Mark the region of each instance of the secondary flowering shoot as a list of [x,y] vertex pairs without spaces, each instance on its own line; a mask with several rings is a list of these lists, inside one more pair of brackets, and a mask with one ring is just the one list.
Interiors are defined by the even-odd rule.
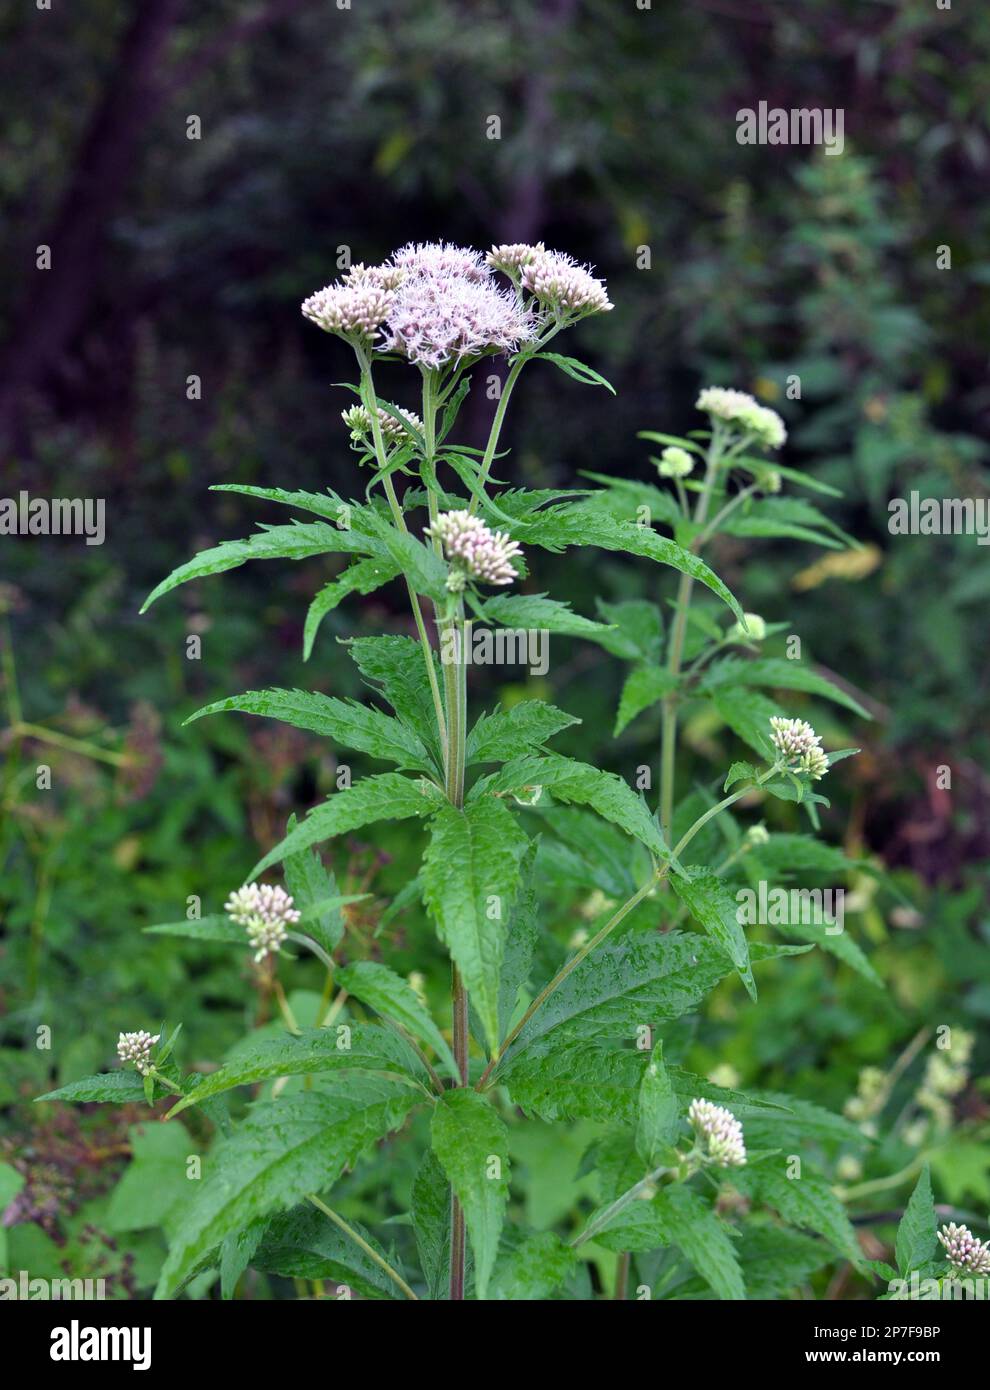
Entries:
[[663,449],[657,467],[661,476],[675,478],[682,478],[687,476],[693,471],[694,461],[687,451],[677,446],[671,446]]
[[565,253],[548,251],[534,246],[532,255],[522,264],[520,270],[520,282],[523,289],[531,293],[541,308],[549,312],[559,324],[568,324],[588,315],[609,312],[614,307],[609,299],[604,282]]
[[135,1032],[121,1032],[118,1037],[117,1054],[121,1061],[134,1063],[137,1071],[143,1075],[148,1075],[151,1070],[150,1052],[160,1039],[160,1035],[151,1035],[144,1030]]
[[759,405],[755,398],[747,393],[730,388],[706,387],[700,392],[696,404],[696,408],[752,437],[766,449],[779,449],[787,439],[786,427],[781,417],[773,410]]
[[820,780],[828,770],[829,764],[821,745],[821,739],[806,721],[775,716],[770,719],[773,743],[788,770],[806,773],[813,780]]
[[446,587],[452,592],[461,592],[469,579],[493,585],[505,585],[514,582],[517,574],[510,561],[522,553],[520,546],[504,533],[492,530],[484,521],[464,509],[442,513],[426,534],[440,539],[446,557],[452,566]]
[[366,267],[358,265],[351,268],[342,280],[317,291],[306,299],[301,306],[303,315],[327,332],[333,333],[356,345],[369,346],[381,330],[395,299],[395,288],[399,278],[393,267]]
[[[397,407],[402,420],[398,419],[383,408],[378,406],[377,412],[378,420],[382,435],[386,443],[393,442],[408,438],[410,433],[403,421],[417,430],[422,430],[422,420],[413,412]],[[372,419],[369,410],[363,405],[355,405],[341,412],[341,418],[349,429],[353,440],[364,443],[369,440],[372,434]]]
[[282,887],[252,883],[241,888],[230,895],[225,908],[232,921],[245,928],[256,962],[261,962],[267,955],[277,953],[287,936],[287,927],[300,921],[300,911],[293,909],[293,899]]
[[965,1225],[951,1223],[942,1227],[937,1234],[939,1242],[943,1245],[948,1260],[955,1268],[982,1275],[990,1275],[990,1243],[978,1240]]
[[691,1103],[688,1113],[688,1119],[698,1139],[706,1144],[709,1158],[720,1167],[744,1166],[746,1162],[746,1152],[742,1127],[731,1111],[704,1099],[696,1098]]

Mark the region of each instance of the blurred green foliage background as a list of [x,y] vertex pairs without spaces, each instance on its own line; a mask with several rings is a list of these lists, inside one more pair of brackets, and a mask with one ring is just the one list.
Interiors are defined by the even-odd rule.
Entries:
[[[888,1070],[922,1030],[947,1024],[979,1033],[990,1012],[986,607],[990,568],[974,537],[890,537],[887,499],[909,494],[987,498],[988,205],[978,197],[990,166],[990,13],[965,6],[723,0],[642,10],[631,0],[430,0],[198,5],[94,2],[84,7],[12,7],[0,16],[5,284],[0,309],[1,494],[106,498],[109,537],[101,548],[68,538],[0,538],[0,768],[0,1171],[11,1260],[113,1274],[122,1293],[148,1287],[176,1200],[156,1130],[132,1130],[136,1115],[31,1111],[33,1094],[110,1064],[117,1030],[183,1021],[185,1065],[220,1055],[263,1010],[248,971],[225,950],[141,935],[143,926],[183,915],[191,894],[214,912],[287,820],[333,788],[334,755],[312,737],[236,717],[180,728],[184,716],[214,697],[271,684],[360,693],[335,636],[408,628],[400,586],[330,615],[308,667],[300,657],[304,608],[329,563],[252,567],[182,592],[139,620],[146,591],[192,550],[252,529],[257,504],[205,491],[212,481],[363,491],[339,418],[352,368],[344,349],[300,318],[298,301],[336,275],[340,254],[375,261],[411,238],[486,244],[536,238],[596,264],[617,307],[568,346],[617,384],[616,400],[547,371],[529,373],[514,401],[500,476],[532,486],[579,486],[581,470],[655,477],[637,429],[690,430],[697,387],[710,381],[749,390],[785,415],[791,435],[784,457],[844,491],[828,512],[864,549],[814,552],[800,543],[725,538],[710,560],[749,608],[801,635],[806,653],[850,683],[876,719],[839,725],[865,752],[834,776],[825,832],[886,867],[897,892],[859,883],[855,929],[888,986],[884,995],[818,952],[769,977],[756,1011],[726,985],[693,1047],[693,1064],[843,1109],[865,1065]],[[646,717],[614,743],[608,736],[624,670],[599,650],[558,639],[547,678],[477,671],[476,706],[543,693],[585,721],[560,747],[628,774],[655,755],[658,727]],[[400,825],[373,846],[357,840],[336,853],[342,891],[374,894],[349,921],[351,953],[424,969],[426,990],[443,1016],[447,964],[417,910],[382,919],[419,849]],[[937,1196],[980,1222],[990,1204],[984,1039],[933,1143]],[[531,1223],[559,1221],[580,1199],[583,1135],[520,1125],[515,1156]],[[534,583],[593,615],[595,600],[657,595],[659,580],[647,565],[572,553],[542,559]],[[845,109],[845,152],[737,145],[735,112],[760,103]],[[376,1221],[400,1211],[413,1160],[391,1155],[386,1187],[374,1167],[349,1182],[350,1211]],[[684,736],[698,766],[733,746],[725,730],[688,726]],[[868,1157],[865,1180],[898,1171],[916,1151],[897,1136]],[[893,1115],[917,1092],[925,1063],[912,1057],[896,1080]],[[316,1008],[308,965],[289,969],[300,1021]],[[467,412],[468,443],[483,439],[492,403],[476,391]],[[558,903],[561,950],[580,917],[580,903]],[[52,246],[52,270],[35,269],[40,244]],[[52,790],[37,789],[38,765],[52,766]],[[186,659],[189,634],[202,637],[202,659]]]

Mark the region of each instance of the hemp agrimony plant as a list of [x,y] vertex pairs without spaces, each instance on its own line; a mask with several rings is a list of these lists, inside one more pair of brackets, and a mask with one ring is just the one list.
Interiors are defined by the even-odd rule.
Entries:
[[[211,1072],[183,1075],[174,1058],[178,1030],[122,1034],[118,1054],[128,1068],[51,1093],[82,1101],[174,1098],[168,1118],[197,1107],[217,1131],[217,1144],[172,1236],[157,1295],[171,1297],[201,1270],[219,1269],[225,1297],[249,1267],[299,1279],[328,1279],[347,1296],[417,1299],[591,1297],[612,1263],[616,1296],[650,1297],[781,1295],[832,1261],[865,1262],[826,1169],[839,1153],[869,1142],[852,1122],[800,1101],[715,1084],[681,1065],[703,998],[733,975],[756,1000],[755,966],[820,946],[875,981],[871,965],[835,919],[745,918],[737,890],[810,875],[845,876],[852,862],[814,837],[739,825],[735,813],[782,800],[805,809],[816,827],[822,779],[850,749],[827,753],[812,726],[771,701],[761,687],[826,698],[859,715],[857,701],[801,661],[759,654],[781,628],[744,611],[701,555],[715,535],[788,536],[841,547],[847,539],[813,506],[779,497],[784,481],[830,491],[766,458],[786,437],[780,417],[740,392],[708,387],[697,401],[709,424],[685,439],[660,434],[659,486],[594,476],[599,488],[555,492],[494,484],[509,400],[525,367],[549,362],[581,383],[609,386],[594,370],[548,347],[584,317],[612,310],[603,283],[567,256],[538,246],[496,246],[488,255],[440,244],[407,246],[381,266],[357,266],[303,303],[305,317],[352,348],[358,375],[343,421],[367,484],[362,497],[231,485],[224,487],[308,516],[205,551],[172,573],[148,598],[248,562],[343,554],[350,563],[313,598],[304,627],[304,655],[312,655],[322,619],[346,598],[402,582],[417,636],[363,636],[344,644],[380,705],[285,689],[245,692],[198,711],[193,720],[228,710],[284,721],[393,766],[337,790],[288,831],[214,915],[150,929],[245,948],[281,1010],[282,1028],[251,1035]],[[469,717],[468,652],[478,634],[533,629],[585,638],[630,663],[615,732],[658,705],[660,744],[637,783],[546,747],[575,718],[537,699]],[[421,864],[394,907],[421,902],[451,960],[450,1014],[433,1018],[408,971],[347,956],[346,899],[318,849],[375,822],[403,820],[422,848]],[[510,1210],[509,1128],[521,1112],[555,1124],[581,1119],[598,1125],[583,1167],[597,1176],[598,1205],[569,1232],[526,1231]],[[579,545],[635,555],[680,573],[672,609],[640,600],[603,605],[600,622],[524,585],[539,553]],[[429,1134],[404,1218],[416,1237],[403,1247],[346,1219],[332,1206],[334,1184],[395,1131],[413,1144]],[[688,711],[705,706],[752,751],[719,774],[720,796],[703,780],[678,792],[678,732]],[[458,416],[480,363],[502,353],[509,363],[484,450],[454,443]],[[308,952],[324,997],[316,1027],[300,1027],[278,979],[284,952]],[[382,384],[393,369],[418,379],[419,413],[392,404]],[[769,920],[787,939],[760,939]],[[237,1088],[261,1088],[245,1107]]]

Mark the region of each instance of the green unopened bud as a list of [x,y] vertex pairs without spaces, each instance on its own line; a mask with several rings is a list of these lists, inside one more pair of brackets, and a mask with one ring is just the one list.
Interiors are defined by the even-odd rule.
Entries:
[[693,471],[694,461],[688,452],[678,446],[672,446],[664,449],[657,465],[660,476],[679,478],[685,477]]
[[751,613],[744,613],[745,626],[741,623],[737,622],[727,631],[727,640],[744,642],[749,641],[762,642],[766,636],[766,622],[761,616]]

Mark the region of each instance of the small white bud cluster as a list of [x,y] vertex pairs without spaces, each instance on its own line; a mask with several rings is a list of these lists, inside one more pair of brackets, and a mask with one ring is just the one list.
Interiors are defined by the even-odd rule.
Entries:
[[517,574],[509,561],[522,553],[520,546],[504,533],[492,530],[484,521],[465,510],[455,510],[441,514],[431,528],[427,528],[425,534],[440,537],[445,553],[453,568],[447,582],[448,589],[453,593],[463,590],[467,578],[494,585],[505,585],[514,582]]
[[696,408],[712,416],[740,428],[742,432],[753,435],[758,442],[768,449],[779,449],[787,439],[786,428],[782,419],[775,411],[759,405],[755,398],[747,393],[729,388],[707,387],[700,392],[696,404]]
[[786,763],[792,770],[804,772],[813,780],[820,780],[828,770],[829,765],[826,756],[821,747],[821,739],[806,721],[775,716],[770,719],[773,744],[783,756]]
[[494,245],[486,257],[488,265],[514,278],[523,266],[535,258],[546,253],[545,245],[541,242],[532,245],[521,243]]
[[150,1054],[152,1048],[160,1041],[160,1035],[152,1035],[142,1030],[135,1032],[121,1032],[118,1039],[117,1052],[120,1061],[133,1062],[138,1072],[143,1075],[149,1074],[151,1067]]
[[[350,431],[352,438],[359,441],[367,440],[372,434],[372,422],[370,413],[364,405],[357,404],[341,412],[341,418]],[[377,410],[380,429],[386,442],[393,442],[406,437],[408,432],[401,421],[380,406]],[[398,406],[399,414],[418,431],[422,428],[422,420],[415,413]]]
[[746,1152],[742,1127],[731,1111],[704,1099],[696,1098],[691,1103],[688,1113],[688,1119],[698,1138],[706,1141],[708,1156],[719,1166],[744,1166],[746,1162]]
[[671,446],[663,449],[657,467],[661,476],[676,478],[682,478],[687,476],[693,471],[694,461],[690,454],[685,450],[677,446]]
[[744,839],[747,848],[758,847],[767,843],[771,835],[762,821],[749,827],[746,832]]
[[233,922],[246,928],[250,945],[255,952],[254,959],[258,963],[267,955],[277,953],[287,936],[287,927],[298,922],[301,914],[293,908],[293,898],[280,887],[253,883],[232,893],[224,907]]
[[959,1269],[982,1275],[990,1275],[990,1243],[981,1241],[973,1235],[966,1226],[951,1223],[942,1227],[937,1234],[939,1241],[945,1249],[946,1257],[950,1264]]

